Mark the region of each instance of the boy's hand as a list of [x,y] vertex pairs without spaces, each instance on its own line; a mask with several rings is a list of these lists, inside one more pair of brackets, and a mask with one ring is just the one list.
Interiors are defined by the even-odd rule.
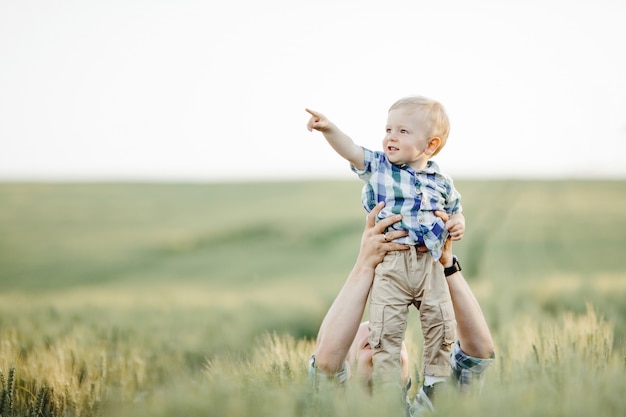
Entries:
[[436,211],[435,215],[441,218],[445,222],[445,226],[449,233],[451,240],[456,241],[461,240],[464,234],[465,226],[465,219],[462,213],[456,213],[450,216],[446,213],[442,211]]
[[465,219],[462,213],[456,213],[451,215],[449,219],[446,223],[446,227],[449,232],[451,240],[456,241],[461,240],[464,234],[465,228]]
[[362,170],[365,168],[364,155],[364,151],[362,147],[355,144],[351,138],[343,132],[333,123],[326,118],[323,114],[309,109],[305,109],[311,116],[307,124],[307,129],[310,131],[314,130],[320,131],[331,146],[336,152],[358,170]]
[[314,129],[323,132],[328,130],[330,123],[328,119],[322,114],[318,112],[309,109],[305,109],[311,116],[307,124],[307,128],[310,132]]

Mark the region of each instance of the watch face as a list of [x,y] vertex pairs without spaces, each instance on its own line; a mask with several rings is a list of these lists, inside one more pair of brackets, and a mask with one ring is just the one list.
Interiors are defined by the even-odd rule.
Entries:
[[461,271],[461,267],[457,259],[455,259],[454,266],[457,271]]

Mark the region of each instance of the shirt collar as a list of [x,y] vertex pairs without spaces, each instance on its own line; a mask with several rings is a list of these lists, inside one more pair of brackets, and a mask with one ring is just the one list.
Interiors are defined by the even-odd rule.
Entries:
[[[426,167],[418,171],[428,174],[432,174],[437,173],[439,172],[439,168],[437,163],[433,160],[429,160]],[[415,173],[416,171],[407,164],[403,164],[401,165],[396,165],[401,169],[402,169]]]

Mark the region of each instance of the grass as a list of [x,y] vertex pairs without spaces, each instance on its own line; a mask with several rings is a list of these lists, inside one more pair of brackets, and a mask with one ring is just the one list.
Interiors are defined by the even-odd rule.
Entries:
[[[359,201],[359,181],[226,184],[0,184],[0,415],[100,416],[239,415],[391,415],[397,405],[366,397],[356,383],[339,393],[312,395],[306,375],[306,365],[320,321],[355,260],[364,217]],[[490,415],[624,415],[626,411],[626,271],[622,260],[626,242],[626,181],[458,181],[467,222],[466,236],[454,248],[484,310],[496,340],[498,358],[487,379],[481,396],[441,401],[437,414]],[[420,358],[419,324],[413,312],[408,337],[412,358]]]

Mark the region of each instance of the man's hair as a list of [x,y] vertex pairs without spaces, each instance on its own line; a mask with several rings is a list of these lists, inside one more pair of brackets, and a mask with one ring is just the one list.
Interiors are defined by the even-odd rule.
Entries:
[[412,96],[403,98],[394,103],[389,109],[389,111],[403,107],[414,107],[419,111],[422,117],[422,121],[425,125],[425,132],[429,139],[435,137],[439,137],[441,141],[439,148],[435,152],[433,156],[437,154],[446,144],[450,129],[450,125],[448,117],[444,108],[439,102],[422,96]]

